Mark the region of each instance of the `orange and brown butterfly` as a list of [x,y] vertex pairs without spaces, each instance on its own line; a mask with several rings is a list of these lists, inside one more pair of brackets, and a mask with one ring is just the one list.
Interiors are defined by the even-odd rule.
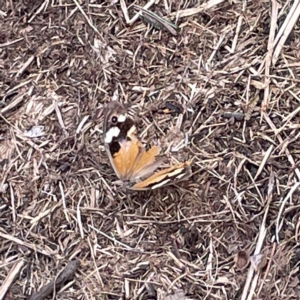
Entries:
[[128,189],[137,190],[152,190],[167,185],[173,184],[186,179],[191,176],[190,162],[188,161],[171,166],[163,169],[162,165],[166,162],[167,158],[157,158],[160,152],[160,147],[154,145],[146,148],[138,139],[136,133],[137,129],[133,120],[128,114],[128,110],[126,106],[116,101],[109,102],[104,111],[104,122],[103,126],[104,142],[105,148],[112,166],[116,174],[125,184]]

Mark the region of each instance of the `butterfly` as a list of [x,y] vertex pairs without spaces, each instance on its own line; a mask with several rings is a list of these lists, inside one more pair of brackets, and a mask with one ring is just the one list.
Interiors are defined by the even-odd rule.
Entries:
[[[134,121],[128,114],[128,110],[126,106],[116,101],[110,101],[104,110],[104,121],[103,125],[104,143],[105,148],[111,164],[118,178],[122,180],[127,188],[138,191],[145,190],[152,190],[167,185],[173,184],[186,179],[191,176],[191,172],[190,161],[183,162],[163,169],[162,166],[165,162],[167,158],[157,158],[161,150],[159,146],[153,145],[149,147],[145,147],[140,141],[137,136],[137,129]],[[160,167],[161,170],[157,171]]]

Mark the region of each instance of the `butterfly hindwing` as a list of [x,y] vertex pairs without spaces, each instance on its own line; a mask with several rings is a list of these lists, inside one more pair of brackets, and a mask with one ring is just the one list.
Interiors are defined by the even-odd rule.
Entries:
[[191,175],[190,162],[186,162],[176,165],[170,167],[157,172],[152,175],[145,180],[137,183],[132,186],[132,189],[137,190],[143,190],[154,189],[171,184],[177,182],[181,181],[187,178]]

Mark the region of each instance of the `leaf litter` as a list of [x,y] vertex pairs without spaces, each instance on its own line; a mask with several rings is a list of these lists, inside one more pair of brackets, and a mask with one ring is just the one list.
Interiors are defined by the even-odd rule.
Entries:
[[[299,299],[299,167],[299,62],[299,1],[226,1],[222,0],[198,1],[85,1],[71,0],[67,1],[8,1],[0,9],[0,268],[0,299],[21,299],[32,296],[50,285],[74,258],[79,263],[69,280],[45,293],[45,299],[214,299]],[[174,159],[193,159],[193,176],[185,182],[151,192],[126,193],[113,184],[116,179],[104,150],[102,139],[102,106],[118,94],[118,100],[128,104],[138,123],[138,129],[143,142],[167,141],[174,128],[180,145],[166,145]],[[177,25],[176,35],[141,21],[135,5]],[[236,268],[236,256],[245,250],[253,262]],[[42,132],[27,131],[42,127]]]

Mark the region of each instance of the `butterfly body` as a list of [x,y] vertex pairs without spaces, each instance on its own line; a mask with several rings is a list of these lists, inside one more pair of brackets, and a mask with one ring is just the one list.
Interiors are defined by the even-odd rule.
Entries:
[[128,115],[127,107],[116,101],[111,101],[107,106],[104,113],[104,124],[103,128],[104,136],[104,145],[112,166],[116,174],[122,181],[128,185],[127,188],[135,190],[149,190],[157,188],[161,186],[173,183],[176,181],[184,179],[187,175],[190,175],[190,163],[186,162],[163,169],[157,172],[154,172],[166,161],[166,157],[157,159],[161,150],[159,146],[153,145],[148,149],[138,140],[136,133],[137,130],[133,120]]

